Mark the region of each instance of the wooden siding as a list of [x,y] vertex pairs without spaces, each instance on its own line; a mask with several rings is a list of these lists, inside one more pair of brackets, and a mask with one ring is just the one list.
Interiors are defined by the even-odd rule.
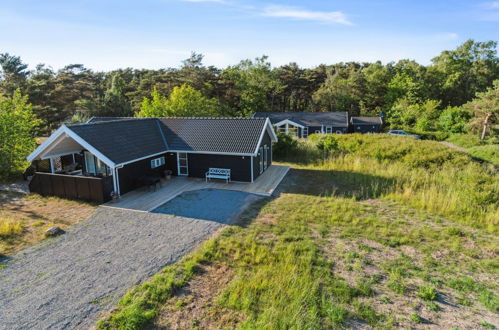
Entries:
[[381,128],[381,125],[352,125],[353,131],[353,133],[376,133],[380,132]]
[[63,198],[93,201],[100,203],[106,202],[110,200],[110,195],[113,188],[113,182],[112,177],[106,177],[102,178],[81,176],[75,176],[36,172],[29,184],[30,191],[45,196],[55,196]]
[[251,157],[247,156],[233,156],[227,155],[205,154],[190,153],[188,156],[188,165],[189,177],[205,178],[206,173],[210,167],[221,168],[227,168],[231,169],[231,180],[235,181],[250,182],[251,180],[251,174],[250,165]]
[[[272,144],[271,139],[267,131],[266,131],[261,144],[260,146],[264,146],[266,145],[270,148],[268,152],[267,167],[268,169],[272,164]],[[257,157],[252,157],[253,165],[253,179],[255,180],[261,175],[260,172],[260,155],[255,156]]]
[[167,164],[161,166],[153,169],[151,167],[150,160],[161,157],[166,157],[166,154],[162,154],[152,157],[151,157],[132,163],[126,165],[122,168],[118,170],[120,172],[118,173],[120,188],[120,195],[130,191],[134,190],[142,185],[141,179],[145,176],[155,175],[164,176],[164,171],[167,167]]

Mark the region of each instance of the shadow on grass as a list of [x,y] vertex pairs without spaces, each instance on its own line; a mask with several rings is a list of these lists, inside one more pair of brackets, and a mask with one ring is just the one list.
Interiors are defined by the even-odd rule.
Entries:
[[331,170],[292,169],[291,169],[287,176],[280,186],[278,192],[319,196],[328,196],[332,195],[346,197],[350,198],[354,197],[361,200],[368,199],[377,198],[386,193],[393,191],[397,184],[396,180],[388,178],[355,172]]

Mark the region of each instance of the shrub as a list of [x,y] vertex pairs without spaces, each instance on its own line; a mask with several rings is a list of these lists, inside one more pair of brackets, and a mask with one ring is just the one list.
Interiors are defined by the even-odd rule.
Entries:
[[332,152],[338,150],[338,142],[336,138],[332,135],[325,135],[318,141],[317,146],[317,148],[322,151],[327,152]]
[[288,135],[281,133],[277,133],[278,141],[278,142],[273,145],[273,151],[275,156],[278,157],[286,157],[295,152],[298,146],[298,141],[294,138]]

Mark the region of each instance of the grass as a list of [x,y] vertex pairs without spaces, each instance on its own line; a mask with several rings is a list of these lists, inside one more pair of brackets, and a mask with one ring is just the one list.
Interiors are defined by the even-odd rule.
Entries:
[[[475,162],[465,154],[452,151],[433,142],[405,140],[381,136],[361,137],[340,137],[341,154],[325,155],[308,145],[298,146],[314,159],[295,158],[293,168],[279,198],[262,200],[252,206],[241,219],[241,226],[228,227],[180,261],[166,268],[150,280],[130,290],[112,312],[99,321],[98,327],[106,329],[139,329],[151,326],[192,327],[192,319],[200,328],[323,328],[356,327],[356,321],[377,328],[401,327],[410,328],[426,319],[444,328],[460,327],[477,328],[483,322],[494,323],[498,312],[497,281],[499,243],[494,228],[498,220],[489,214],[497,214],[497,180],[492,169]],[[195,279],[209,276],[202,271],[208,265],[219,265],[229,268],[233,274],[208,303],[204,302],[181,324],[169,324],[171,318],[164,312],[167,306],[176,304],[175,297]],[[456,325],[456,315],[464,315]],[[190,299],[197,300],[195,293]]]
[[483,143],[478,136],[470,134],[452,134],[445,140],[463,148],[469,148],[477,146],[484,144]]
[[33,245],[45,238],[44,232],[48,228],[54,226],[58,226],[65,229],[77,222],[89,216],[93,211],[95,206],[85,203],[75,201],[71,201],[52,197],[44,197],[37,195],[26,195],[10,192],[0,191],[0,255],[11,255],[28,246]]
[[495,144],[493,145],[488,145],[472,147],[473,148],[468,149],[468,152],[474,157],[483,160],[487,161],[496,165],[499,166],[499,145]]
[[11,238],[19,235],[22,234],[23,230],[24,230],[23,226],[20,221],[13,220],[11,219],[0,218],[0,238]]

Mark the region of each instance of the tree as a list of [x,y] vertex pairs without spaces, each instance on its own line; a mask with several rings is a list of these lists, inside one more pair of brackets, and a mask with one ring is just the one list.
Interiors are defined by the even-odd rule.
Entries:
[[351,115],[358,115],[360,112],[360,102],[365,89],[365,80],[361,71],[354,63],[350,63],[345,67],[332,68],[328,73],[328,77],[322,86],[314,93],[313,97],[314,101],[321,111],[347,111]]
[[179,87],[175,87],[168,98],[162,95],[161,96],[155,88],[151,94],[152,98],[144,98],[138,117],[187,117],[194,116],[199,117],[216,116],[218,108],[216,100],[206,98],[197,90],[185,84]]
[[3,80],[0,85],[0,91],[10,95],[18,88],[24,87],[24,83],[29,74],[28,65],[23,63],[20,57],[11,55],[8,53],[2,53],[0,56],[0,66],[1,70],[0,79]]
[[102,108],[89,111],[93,116],[97,116],[124,117],[133,116],[133,111],[130,103],[124,94],[125,84],[119,73],[114,73],[112,76],[111,85],[106,91],[103,100]]
[[466,133],[466,127],[472,116],[472,114],[469,110],[462,107],[453,107],[449,106],[443,110],[438,119],[438,128],[444,132],[453,133]]
[[20,172],[28,165],[25,158],[36,147],[35,136],[36,127],[39,123],[32,111],[31,106],[28,102],[28,97],[22,95],[18,88],[11,97],[0,95],[0,178],[4,179]]
[[481,133],[481,139],[483,140],[487,132],[492,131],[496,131],[499,117],[499,80],[495,80],[492,87],[483,92],[477,93],[475,99],[474,99],[463,106],[463,108],[473,112],[474,116],[469,126],[470,130]]
[[263,56],[254,60],[242,60],[238,65],[229,67],[222,72],[222,79],[233,81],[237,96],[238,101],[235,105],[240,116],[249,116],[255,112],[260,111],[266,111],[270,109],[277,93],[280,88],[280,84],[271,68],[270,64],[267,60],[267,56]]
[[476,42],[473,40],[468,40],[454,50],[448,50],[444,51],[438,56],[432,59],[433,65],[431,69],[436,71],[440,76],[441,82],[441,97],[444,105],[454,105],[459,106],[471,100],[477,92],[482,92],[486,90],[499,75],[499,59],[497,56],[497,42],[493,41],[483,42]]

